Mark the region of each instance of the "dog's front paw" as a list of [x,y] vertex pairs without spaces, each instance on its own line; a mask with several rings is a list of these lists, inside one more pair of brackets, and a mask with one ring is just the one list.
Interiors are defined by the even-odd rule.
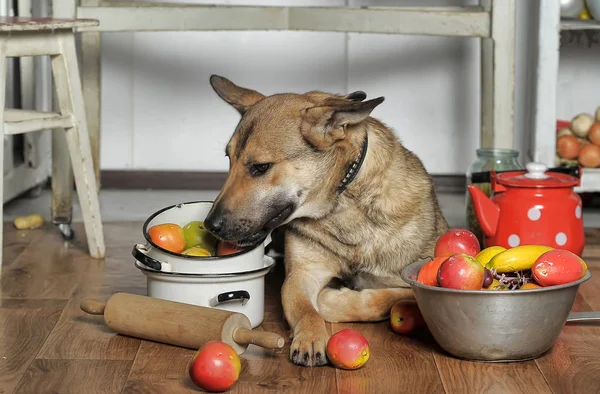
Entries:
[[327,332],[323,323],[312,327],[308,326],[303,329],[301,324],[296,328],[290,350],[290,358],[294,364],[310,367],[315,366],[322,366],[327,364],[326,347],[329,337]]

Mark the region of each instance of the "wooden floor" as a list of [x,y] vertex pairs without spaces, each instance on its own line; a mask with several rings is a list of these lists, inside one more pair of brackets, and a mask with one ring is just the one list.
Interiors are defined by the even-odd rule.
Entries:
[[[101,317],[87,315],[78,308],[84,297],[106,298],[118,291],[145,294],[145,278],[133,265],[131,250],[134,243],[141,242],[141,223],[106,223],[105,231],[108,248],[106,260],[98,261],[88,258],[82,225],[74,227],[78,238],[72,243],[65,244],[56,229],[51,226],[32,231],[17,231],[9,224],[4,224],[4,265],[0,291],[0,393],[162,393],[188,393],[199,392],[187,376],[187,366],[195,351],[116,335],[105,328]],[[341,371],[328,366],[309,369],[293,365],[288,359],[289,343],[280,351],[265,351],[252,346],[242,356],[242,373],[232,392],[240,393],[285,392],[318,394],[325,393],[411,394],[508,393],[554,394],[565,393],[583,394],[600,393],[600,324],[568,324],[551,351],[535,361],[507,364],[493,364],[459,361],[444,354],[426,333],[416,337],[404,337],[393,334],[387,322],[376,324],[336,324],[328,326],[332,333],[348,326],[358,330],[371,342],[371,358],[364,368],[356,371]],[[583,285],[573,310],[581,311],[600,310],[600,230],[588,230],[585,257],[592,272],[592,279]],[[288,338],[279,298],[283,267],[279,264],[267,277],[264,329],[275,331]]]

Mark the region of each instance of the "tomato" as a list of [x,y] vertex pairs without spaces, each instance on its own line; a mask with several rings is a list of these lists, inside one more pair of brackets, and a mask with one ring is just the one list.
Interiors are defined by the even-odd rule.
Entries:
[[223,241],[218,242],[217,251],[217,256],[224,256],[232,254],[234,254],[243,250],[243,248],[238,248],[236,247],[231,243]]
[[233,348],[229,345],[220,341],[212,341],[207,343],[199,350],[195,354],[189,366],[188,372],[191,379],[197,386],[207,391],[218,392],[229,390],[235,383],[239,377],[241,369],[241,362],[239,357]]
[[183,228],[177,224],[171,223],[165,223],[153,226],[148,231],[148,235],[154,244],[162,248],[175,253],[180,253],[186,248],[186,243]]
[[437,277],[438,271],[440,266],[447,257],[436,257],[431,260],[423,265],[419,272],[417,276],[417,281],[423,284],[431,286],[438,286]]
[[532,275],[536,283],[544,287],[569,283],[581,279],[586,273],[587,267],[584,261],[577,255],[567,250],[555,249],[544,253],[538,258],[532,267]]

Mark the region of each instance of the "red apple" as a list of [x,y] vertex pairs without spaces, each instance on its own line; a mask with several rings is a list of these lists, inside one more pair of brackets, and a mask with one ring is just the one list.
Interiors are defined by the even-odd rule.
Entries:
[[408,334],[421,327],[425,326],[425,322],[415,300],[403,300],[395,303],[391,308],[390,319],[391,327],[393,331],[399,334]]
[[206,343],[201,349],[197,351],[189,366],[189,374],[192,381],[199,387],[207,391],[216,392],[226,391],[232,387],[239,377],[241,368],[241,364],[239,356],[231,346],[221,341],[212,341]]
[[440,266],[447,257],[436,257],[431,260],[423,265],[419,271],[417,277],[417,281],[423,284],[431,286],[438,286],[437,277],[437,273]]
[[350,329],[344,329],[331,336],[328,341],[326,349],[328,358],[332,365],[337,368],[351,370],[357,369],[363,366],[368,360],[370,356],[370,350],[368,342],[364,336],[357,331]]
[[567,250],[558,249],[554,249],[542,254],[536,261],[532,267],[531,271],[535,282],[543,287],[549,286],[566,284],[580,279],[584,276],[587,270],[587,265],[579,256],[574,253]]
[[440,266],[438,273],[438,283],[440,287],[464,290],[482,290],[485,277],[485,273],[484,268],[474,257],[464,253],[457,253],[447,258]]
[[447,257],[457,253],[463,253],[475,257],[480,251],[480,244],[475,234],[465,229],[450,229],[437,239],[434,252],[435,257]]

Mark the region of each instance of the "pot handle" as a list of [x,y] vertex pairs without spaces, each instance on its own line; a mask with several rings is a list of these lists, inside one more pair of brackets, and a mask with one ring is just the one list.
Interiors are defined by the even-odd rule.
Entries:
[[132,250],[132,256],[142,264],[153,270],[166,272],[170,272],[171,268],[170,264],[165,263],[161,263],[161,262],[145,254],[146,249],[144,245],[140,244],[135,244]]
[[214,307],[222,303],[236,300],[240,300],[243,307],[250,299],[250,295],[248,291],[244,290],[235,290],[237,291],[232,291],[221,293],[214,297],[209,300],[210,307]]

